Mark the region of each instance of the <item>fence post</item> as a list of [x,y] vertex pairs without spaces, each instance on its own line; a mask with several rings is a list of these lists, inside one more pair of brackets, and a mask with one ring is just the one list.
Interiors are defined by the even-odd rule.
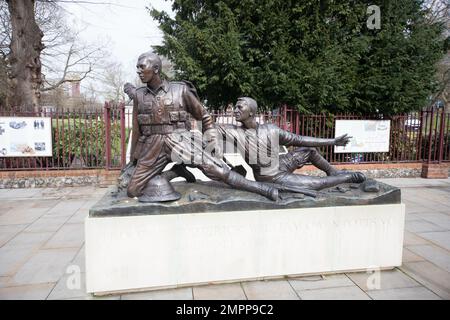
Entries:
[[[416,159],[417,161],[421,160],[423,163],[422,150],[422,141],[423,135],[422,137],[424,125],[423,127],[424,121],[424,113],[423,109],[421,109],[419,117],[420,119],[419,134],[418,139],[417,154]],[[426,128],[425,129],[426,131]]]
[[110,109],[111,105],[107,102],[105,102],[104,109],[104,114],[103,118],[105,125],[105,141],[106,143],[105,148],[106,146],[105,153],[106,160],[105,169],[109,170],[111,166],[111,128]]
[[[443,158],[443,147],[445,118],[445,107],[441,110],[439,109],[434,112],[434,107],[431,110],[431,116],[429,132],[428,147],[428,157],[427,162],[422,164],[422,172],[421,176],[424,178],[433,178],[448,179],[448,168],[442,164]],[[432,139],[434,143],[434,153],[432,150]],[[432,137],[433,130],[434,128],[434,137]],[[441,116],[440,123],[439,122],[439,116]],[[437,156],[436,152],[440,152]],[[432,152],[434,155],[432,157]]]
[[287,128],[287,107],[285,103],[283,106],[283,130],[286,130]]
[[443,159],[443,153],[444,139],[445,121],[445,109],[446,105],[444,103],[444,107],[442,108],[441,115],[440,129],[439,140],[439,161],[438,159],[439,164],[441,164]]
[[429,126],[428,146],[428,151],[427,162],[428,164],[431,163],[432,144],[432,132],[434,120],[434,109],[432,106],[431,111],[431,120]]
[[125,104],[126,103],[122,102],[119,104],[120,112],[120,125],[121,145],[121,167],[123,168],[126,164],[126,147],[125,143],[126,137],[125,138],[126,133],[125,128]]

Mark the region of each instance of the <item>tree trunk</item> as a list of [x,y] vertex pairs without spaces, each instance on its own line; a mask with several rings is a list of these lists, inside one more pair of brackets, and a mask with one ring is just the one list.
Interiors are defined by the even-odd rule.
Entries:
[[40,54],[44,47],[42,40],[43,34],[36,22],[35,17],[35,0],[7,0],[10,15],[12,32],[12,40],[10,46],[10,54],[9,58],[10,70],[9,78],[10,82],[7,103],[12,107],[17,107],[24,111],[31,112],[37,112],[39,109],[40,88],[42,83]]

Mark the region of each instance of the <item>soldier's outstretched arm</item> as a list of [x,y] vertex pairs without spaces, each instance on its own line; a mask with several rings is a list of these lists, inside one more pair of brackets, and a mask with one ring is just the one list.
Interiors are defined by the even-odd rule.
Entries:
[[350,141],[351,137],[344,135],[338,137],[333,139],[315,138],[314,137],[297,135],[293,133],[279,129],[279,141],[281,145],[289,146],[308,147],[313,147],[332,146],[336,145],[340,146],[344,146]]

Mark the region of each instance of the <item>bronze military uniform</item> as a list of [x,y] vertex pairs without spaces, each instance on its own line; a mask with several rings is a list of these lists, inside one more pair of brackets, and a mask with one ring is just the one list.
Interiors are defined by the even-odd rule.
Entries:
[[138,160],[136,168],[129,185],[128,192],[130,196],[139,196],[149,180],[161,172],[171,160],[171,153],[174,146],[180,143],[179,138],[175,133],[189,132],[191,115],[198,120],[203,120],[204,130],[212,128],[212,120],[197,99],[194,88],[187,83],[181,82],[171,82],[163,81],[160,87],[154,91],[146,86],[138,88],[135,94],[133,114],[133,146],[137,146],[132,151],[132,156]]
[[[335,139],[323,139],[298,135],[284,130],[271,123],[261,124],[256,123],[255,114],[258,106],[254,99],[247,97],[238,98],[235,110],[235,117],[237,121],[241,122],[243,126],[229,125],[220,125],[216,127],[221,134],[227,137],[229,141],[235,142],[238,151],[252,169],[256,181],[273,183],[287,187],[298,187],[317,190],[334,186],[346,182],[353,182],[358,183],[365,180],[364,174],[357,172],[339,171],[323,158],[315,147],[336,145]],[[293,173],[296,169],[300,168],[308,162],[326,173],[328,177],[312,177]],[[284,155],[279,155],[279,145],[298,147]],[[346,135],[337,138],[346,139]]]
[[189,82],[171,82],[163,81],[159,87],[155,90],[145,87],[138,88],[135,93],[133,113],[133,130],[132,157],[137,160],[137,164],[128,186],[128,195],[132,197],[141,196],[143,191],[150,180],[161,173],[166,165],[173,161],[181,162],[199,168],[205,175],[214,180],[221,180],[235,187],[262,194],[273,199],[277,198],[277,190],[256,182],[247,180],[229,169],[223,161],[216,158],[203,150],[202,144],[193,142],[190,131],[190,114],[197,120],[201,120],[203,132],[213,128],[212,118],[199,101],[194,87]]

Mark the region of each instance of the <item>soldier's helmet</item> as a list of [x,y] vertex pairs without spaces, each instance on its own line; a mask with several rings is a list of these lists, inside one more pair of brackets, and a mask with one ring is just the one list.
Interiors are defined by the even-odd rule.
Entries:
[[143,191],[143,195],[139,197],[139,202],[159,202],[172,201],[177,200],[181,198],[181,194],[175,191],[172,185],[164,176],[158,175],[150,180]]

